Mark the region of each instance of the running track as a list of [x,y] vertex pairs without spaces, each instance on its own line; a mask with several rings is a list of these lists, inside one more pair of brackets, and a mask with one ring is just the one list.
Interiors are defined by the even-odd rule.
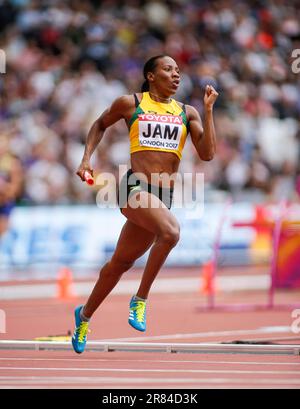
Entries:
[[[58,388],[137,389],[168,388],[172,389],[207,388],[287,388],[300,389],[300,356],[286,355],[169,353],[145,352],[87,352],[81,356],[70,351],[30,351],[0,350],[0,388]],[[130,296],[119,294],[111,295],[97,312],[91,325],[90,340],[104,340],[150,342],[218,342],[225,341],[276,338],[287,338],[284,344],[299,343],[290,327],[292,322],[291,311],[264,311],[235,313],[231,312],[198,312],[197,308],[204,300],[197,287],[193,293],[160,293],[150,295],[148,310],[148,328],[146,334],[139,334],[127,325],[128,303]],[[31,340],[37,337],[52,335],[62,335],[73,329],[73,307],[85,299],[79,299],[71,301],[63,301],[56,299],[46,299],[2,301],[0,307],[5,311],[7,324],[6,334],[0,334],[0,339],[24,339]],[[261,301],[266,297],[264,292],[251,291],[238,294],[219,294],[220,300],[233,303],[238,297],[245,302]],[[282,292],[279,296],[279,300],[294,302],[299,300],[299,292]]]

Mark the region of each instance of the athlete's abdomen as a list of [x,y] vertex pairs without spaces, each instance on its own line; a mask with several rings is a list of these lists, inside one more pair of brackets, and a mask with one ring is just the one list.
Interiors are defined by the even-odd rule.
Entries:
[[[151,183],[155,185],[162,185],[162,174],[175,175],[178,170],[179,165],[180,161],[179,157],[170,152],[148,151],[141,151],[135,152],[131,154],[131,167],[134,173],[139,172],[146,176],[144,179],[147,183]],[[171,185],[173,186],[173,182]]]

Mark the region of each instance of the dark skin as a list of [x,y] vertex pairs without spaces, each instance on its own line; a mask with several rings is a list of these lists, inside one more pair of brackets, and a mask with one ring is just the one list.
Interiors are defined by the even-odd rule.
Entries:
[[[136,296],[146,299],[154,280],[171,250],[177,243],[179,239],[179,225],[175,217],[165,205],[155,196],[143,191],[133,195],[133,200],[135,196],[143,206],[136,208],[130,207],[130,199],[127,207],[121,210],[127,220],[123,228],[112,259],[101,269],[99,278],[83,310],[84,315],[89,318],[115,286],[124,272],[132,266],[137,258],[141,256],[151,247],[149,257]],[[218,94],[213,87],[208,85],[205,90],[204,103],[204,110],[205,114],[203,124],[199,114],[195,108],[189,105],[186,106],[186,112],[190,127],[190,133],[193,144],[200,158],[206,161],[213,159],[216,149],[216,138],[213,121],[213,106]],[[84,181],[84,172],[88,171],[93,174],[90,164],[90,159],[94,151],[102,139],[105,130],[119,120],[124,119],[127,125],[136,108],[133,95],[125,95],[115,100],[93,124],[88,134],[84,155],[77,174]],[[137,151],[131,155],[131,167],[134,172],[144,173],[145,180],[157,185],[162,185],[161,173],[172,175],[178,171],[180,160],[176,154],[170,152],[150,151]],[[157,59],[155,69],[147,74],[150,97],[154,100],[159,102],[168,103],[172,95],[176,93],[180,80],[179,68],[174,60],[168,57]],[[153,207],[146,206],[151,196]],[[140,101],[143,94],[137,94]]]

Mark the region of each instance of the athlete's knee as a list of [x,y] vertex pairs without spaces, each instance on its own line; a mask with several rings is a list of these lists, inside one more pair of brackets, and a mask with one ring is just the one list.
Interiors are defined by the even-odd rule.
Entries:
[[175,247],[178,242],[180,237],[180,228],[178,224],[174,223],[171,225],[165,226],[162,230],[159,235],[159,239],[163,242],[171,247]]

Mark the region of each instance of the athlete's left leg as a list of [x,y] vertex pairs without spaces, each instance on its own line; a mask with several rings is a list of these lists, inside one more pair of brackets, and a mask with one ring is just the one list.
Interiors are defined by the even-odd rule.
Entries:
[[154,234],[128,220],[127,220],[122,230],[114,253],[110,261],[103,266],[100,272],[99,278],[87,302],[84,307],[83,314],[85,317],[90,318],[103,301],[113,289],[119,281],[123,273],[131,268],[135,261],[147,251],[152,244],[155,238]]

